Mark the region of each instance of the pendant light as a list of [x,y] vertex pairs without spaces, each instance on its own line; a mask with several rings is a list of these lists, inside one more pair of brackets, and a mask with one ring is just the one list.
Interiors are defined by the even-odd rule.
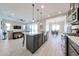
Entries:
[[34,4],[32,4],[33,12],[32,10],[33,14],[32,12],[32,19],[33,17],[32,21],[35,22],[34,17]]
[[38,24],[40,20],[39,17],[40,19],[39,14],[39,9],[37,9],[37,20]]
[[40,17],[41,18],[40,21],[40,25],[42,25],[43,17],[43,10],[44,6],[42,4],[41,8]]

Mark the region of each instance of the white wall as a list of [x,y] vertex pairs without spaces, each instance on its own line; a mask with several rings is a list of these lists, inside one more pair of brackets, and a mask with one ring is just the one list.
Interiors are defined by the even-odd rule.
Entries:
[[[23,31],[24,31],[23,28],[24,24],[17,22],[5,21],[5,23],[9,23],[10,25],[10,31],[16,32]],[[15,25],[21,26],[21,29],[13,29],[14,24]]]
[[60,16],[58,16],[54,18],[47,19],[46,21],[46,25],[48,25],[50,29],[51,32],[52,24],[56,24],[60,25],[60,32],[63,33],[64,32],[64,28],[66,19],[66,16],[64,15]]
[[[23,31],[23,25],[18,23],[9,23],[12,25],[10,27],[11,31],[15,31],[13,32],[19,31]],[[15,29],[12,27],[16,25],[21,26],[21,29]]]
[[1,16],[0,19],[0,40],[1,38],[1,33],[2,35],[1,31],[2,33],[1,28]]
[[0,40],[3,39],[3,32],[1,28],[1,22],[2,20],[0,16]]

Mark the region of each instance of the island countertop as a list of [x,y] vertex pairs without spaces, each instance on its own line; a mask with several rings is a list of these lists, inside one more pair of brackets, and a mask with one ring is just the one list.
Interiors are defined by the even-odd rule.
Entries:
[[77,36],[69,36],[68,34],[68,38],[71,40],[79,46],[79,37]]
[[29,32],[25,32],[26,35],[31,35],[32,36],[40,34],[42,34],[42,32],[34,33]]

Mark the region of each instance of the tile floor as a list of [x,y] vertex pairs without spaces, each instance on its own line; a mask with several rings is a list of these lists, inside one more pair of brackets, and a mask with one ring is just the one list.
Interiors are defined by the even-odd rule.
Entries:
[[22,39],[10,40],[0,40],[0,56],[63,56],[64,55],[61,49],[61,42],[60,35],[58,36],[54,36],[50,34],[48,36],[48,41],[45,42],[37,51],[33,54],[27,50],[25,46],[23,48],[22,43],[23,39],[21,38]]

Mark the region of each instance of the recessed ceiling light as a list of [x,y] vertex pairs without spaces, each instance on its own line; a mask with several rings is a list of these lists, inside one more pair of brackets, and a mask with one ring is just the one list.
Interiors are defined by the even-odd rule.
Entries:
[[71,6],[71,11],[73,9]]
[[42,10],[44,7],[44,5],[41,5]]
[[34,20],[31,21],[34,22]]
[[63,12],[59,11],[58,13],[61,14]]
[[50,17],[50,15],[47,16]]

